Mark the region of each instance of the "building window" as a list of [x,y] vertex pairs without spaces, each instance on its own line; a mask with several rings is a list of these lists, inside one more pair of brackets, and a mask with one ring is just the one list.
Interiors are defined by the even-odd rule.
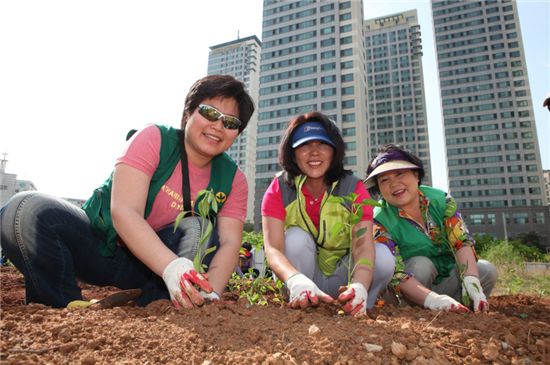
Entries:
[[512,215],[514,224],[527,224],[529,221],[528,217],[528,213],[513,213]]
[[535,224],[545,224],[545,219],[544,212],[535,212],[534,221]]
[[485,215],[483,214],[471,214],[470,217],[470,221],[472,225],[482,225],[484,220]]
[[342,101],[342,109],[353,108],[355,107],[355,101],[353,100],[344,100],[346,101]]

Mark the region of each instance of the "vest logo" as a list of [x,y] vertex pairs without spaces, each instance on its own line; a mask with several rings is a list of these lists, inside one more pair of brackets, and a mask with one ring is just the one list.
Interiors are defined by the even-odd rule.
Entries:
[[226,201],[227,197],[225,193],[223,192],[217,192],[215,196],[218,203],[224,203]]

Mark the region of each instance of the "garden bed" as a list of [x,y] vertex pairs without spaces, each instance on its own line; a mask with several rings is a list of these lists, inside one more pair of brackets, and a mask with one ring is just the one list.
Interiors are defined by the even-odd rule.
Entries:
[[[223,302],[188,310],[175,310],[169,301],[157,301],[145,308],[129,306],[102,310],[80,309],[56,309],[36,304],[24,305],[24,282],[20,274],[12,267],[2,267],[0,271],[1,292],[0,303],[0,363],[5,364],[282,364],[473,364],[481,363],[508,364],[550,364],[550,299],[520,295],[490,297],[491,312],[486,314],[460,314],[430,311],[415,307],[397,307],[389,305],[371,310],[368,317],[359,319],[338,315],[336,308],[326,305],[307,311],[293,310],[271,301],[265,306],[250,306],[246,299],[239,299],[239,293],[225,293]],[[84,297],[101,299],[114,289],[83,286]]]

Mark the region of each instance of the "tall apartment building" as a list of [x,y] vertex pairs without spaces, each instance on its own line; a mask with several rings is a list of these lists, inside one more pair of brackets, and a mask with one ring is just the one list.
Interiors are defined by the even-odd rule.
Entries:
[[391,143],[401,144],[421,158],[427,175],[423,180],[423,184],[432,185],[431,169],[424,87],[422,61],[422,51],[420,27],[416,9],[405,12],[367,20],[364,25],[365,31],[366,62],[367,70],[367,107],[370,153],[372,157],[380,145]]
[[486,0],[482,1],[432,1],[432,7],[439,73],[450,188],[451,193],[457,200],[471,231],[478,233],[486,233],[499,237],[513,237],[519,233],[533,231],[550,238],[550,221],[544,190],[541,161],[522,38],[516,2],[509,0]]
[[280,167],[278,163],[278,148],[281,136],[291,119],[299,114],[318,110],[328,115],[341,129],[346,145],[345,167],[354,171],[360,176],[364,175],[368,162],[368,139],[366,117],[365,55],[363,25],[363,1],[316,1],[306,0],[288,1],[264,0],[263,7],[262,45],[257,152],[255,224],[259,227],[261,199],[267,187]]
[[[259,69],[261,47],[261,43],[256,36],[251,36],[244,38],[235,40],[210,47],[207,75],[220,74],[226,74],[231,75],[244,83],[248,92],[253,99],[257,108],[258,105]],[[254,219],[254,204],[256,169],[256,142],[258,115],[257,110],[252,116],[245,130],[239,136],[231,147],[227,152],[238,164],[241,169],[245,174],[249,185],[249,189],[247,213],[247,222],[253,223]]]
[[550,170],[543,170],[543,178],[544,182],[545,192],[546,197],[548,206],[550,207]]

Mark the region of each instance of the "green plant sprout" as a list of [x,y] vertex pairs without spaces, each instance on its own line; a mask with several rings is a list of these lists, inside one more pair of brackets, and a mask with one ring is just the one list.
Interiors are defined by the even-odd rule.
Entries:
[[[350,213],[349,220],[344,222],[340,221],[333,226],[330,231],[331,236],[349,235],[350,248],[347,267],[348,269],[347,285],[351,285],[351,279],[353,274],[359,265],[365,265],[372,269],[374,265],[371,261],[365,258],[358,260],[353,266],[353,239],[354,237],[353,228],[360,222],[363,215],[363,207],[367,205],[374,206],[382,206],[378,201],[371,199],[364,199],[360,202],[356,202],[358,195],[353,192],[345,196],[340,196],[330,195],[327,200],[327,202],[338,203],[350,206]],[[355,232],[355,238],[358,239],[367,232],[367,228],[361,228]]]
[[[218,213],[218,203],[212,190],[204,189],[198,192],[195,202],[198,202],[197,210],[200,221],[200,238],[196,253],[193,259],[193,263],[195,270],[199,273],[205,273],[207,266],[203,262],[205,257],[216,249],[216,247],[207,247],[207,243],[208,243],[213,231],[213,227],[212,218],[210,212]],[[174,231],[175,232],[181,221],[186,215],[190,213],[194,215],[196,213],[193,211],[183,211],[176,216]],[[192,201],[192,206],[194,205]]]
[[255,305],[260,305],[265,306],[269,304],[268,298],[271,297],[271,302],[280,304],[284,303],[282,296],[282,290],[284,283],[279,280],[273,281],[273,279],[265,277],[260,277],[254,278],[251,270],[241,277],[234,272],[228,283],[228,291],[239,293],[239,298],[245,298],[250,306]]
[[[459,275],[460,282],[462,287],[464,288],[464,278],[467,267],[467,264],[460,264],[456,255],[456,254],[453,253],[453,255],[457,264],[457,268]],[[469,293],[467,291],[467,290],[463,290],[462,297],[462,301],[465,306],[469,308],[471,300]],[[479,289],[476,285],[477,290],[480,291],[480,287]]]

